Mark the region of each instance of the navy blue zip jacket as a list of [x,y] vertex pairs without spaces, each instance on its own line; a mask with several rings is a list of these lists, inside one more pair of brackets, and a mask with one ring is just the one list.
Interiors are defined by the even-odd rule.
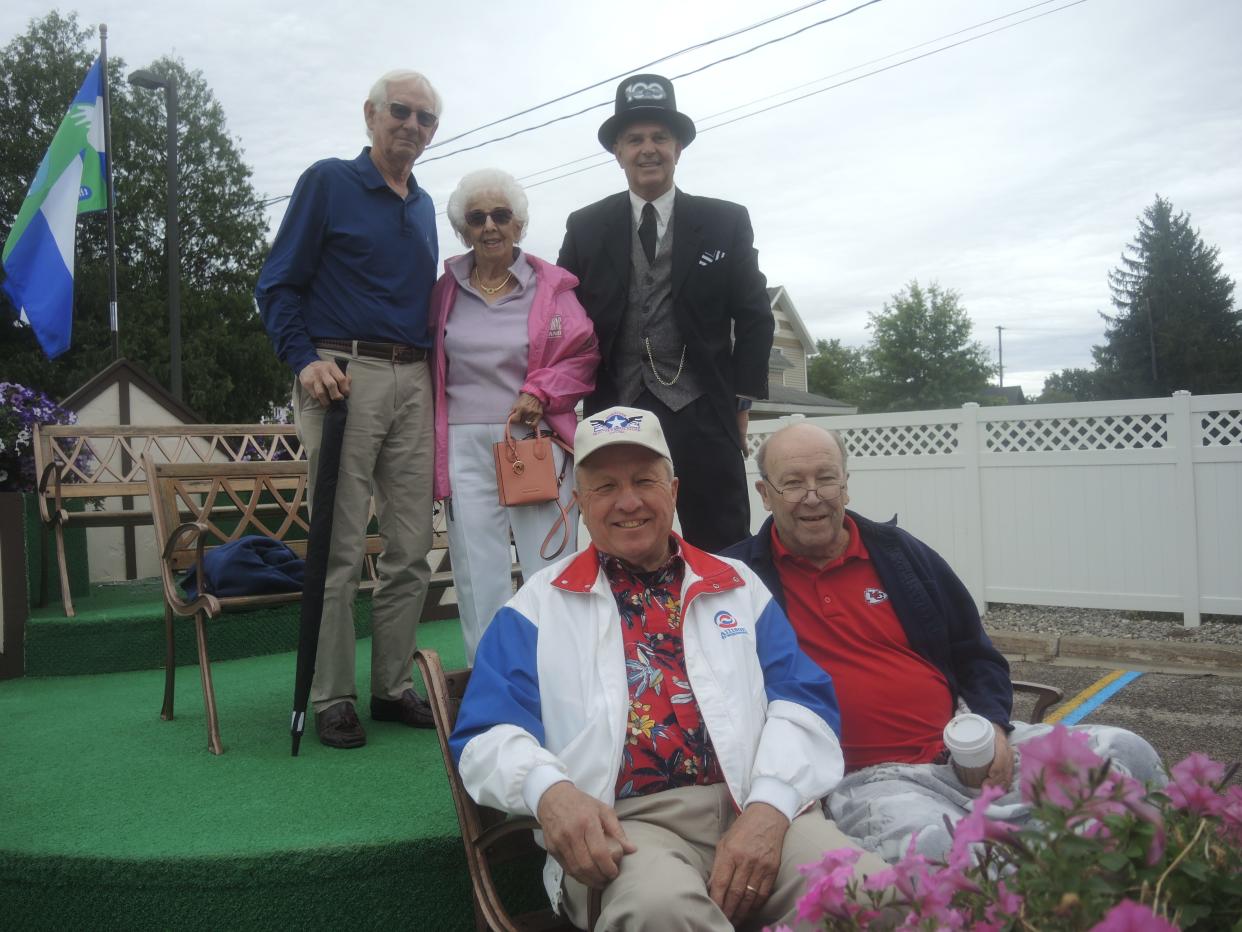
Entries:
[[[960,697],[970,710],[1010,730],[1012,691],[1007,660],[995,649],[983,628],[976,606],[963,583],[939,554],[896,525],[896,517],[886,523],[874,522],[852,511],[846,511],[857,526],[863,542],[912,649],[944,673],[955,702]],[[722,551],[722,555],[742,560],[760,577],[782,608],[787,610],[785,592],[773,560],[771,544],[772,517],[768,518],[757,534]]]

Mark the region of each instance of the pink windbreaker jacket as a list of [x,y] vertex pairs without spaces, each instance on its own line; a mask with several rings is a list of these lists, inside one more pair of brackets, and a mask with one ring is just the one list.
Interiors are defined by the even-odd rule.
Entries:
[[[544,407],[544,420],[565,443],[572,446],[576,425],[575,404],[593,390],[600,354],[592,322],[574,294],[579,279],[567,271],[528,253],[524,254],[536,272],[536,290],[528,322],[529,348],[527,374],[521,390],[539,399]],[[457,281],[447,270],[437,281],[432,291],[430,328],[433,341],[432,375],[434,396],[434,497],[439,500],[451,497],[451,484],[448,472],[448,417],[446,401],[447,361],[443,341],[445,327],[457,296]]]

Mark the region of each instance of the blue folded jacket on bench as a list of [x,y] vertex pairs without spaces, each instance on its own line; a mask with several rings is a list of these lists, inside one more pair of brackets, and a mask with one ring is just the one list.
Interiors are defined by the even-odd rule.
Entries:
[[[206,579],[208,593],[221,598],[301,591],[303,587],[305,560],[299,557],[285,544],[261,535],[249,535],[207,551],[203,557],[203,573]],[[190,569],[180,583],[190,599],[197,598],[199,585],[195,569]]]

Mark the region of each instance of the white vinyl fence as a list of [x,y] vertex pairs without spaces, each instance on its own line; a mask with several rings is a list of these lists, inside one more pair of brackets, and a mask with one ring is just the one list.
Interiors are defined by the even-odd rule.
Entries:
[[[808,419],[842,432],[848,451],[850,508],[877,520],[897,515],[900,525],[936,549],[963,579],[981,610],[990,602],[1181,612],[1187,627],[1198,626],[1201,613],[1242,615],[1242,394],[1197,396],[1180,391],[1169,398],[1090,403],[988,407],[972,404],[953,410]],[[752,423],[747,441],[752,455],[765,436],[789,420]],[[752,530],[767,516],[752,487]],[[759,477],[753,456],[746,461],[751,482]]]

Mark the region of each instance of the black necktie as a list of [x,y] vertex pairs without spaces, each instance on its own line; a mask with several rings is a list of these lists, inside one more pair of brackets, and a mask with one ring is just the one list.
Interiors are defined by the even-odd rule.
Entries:
[[642,219],[638,229],[638,236],[649,263],[654,263],[656,244],[656,212],[654,206],[651,202],[646,202],[642,210]]

